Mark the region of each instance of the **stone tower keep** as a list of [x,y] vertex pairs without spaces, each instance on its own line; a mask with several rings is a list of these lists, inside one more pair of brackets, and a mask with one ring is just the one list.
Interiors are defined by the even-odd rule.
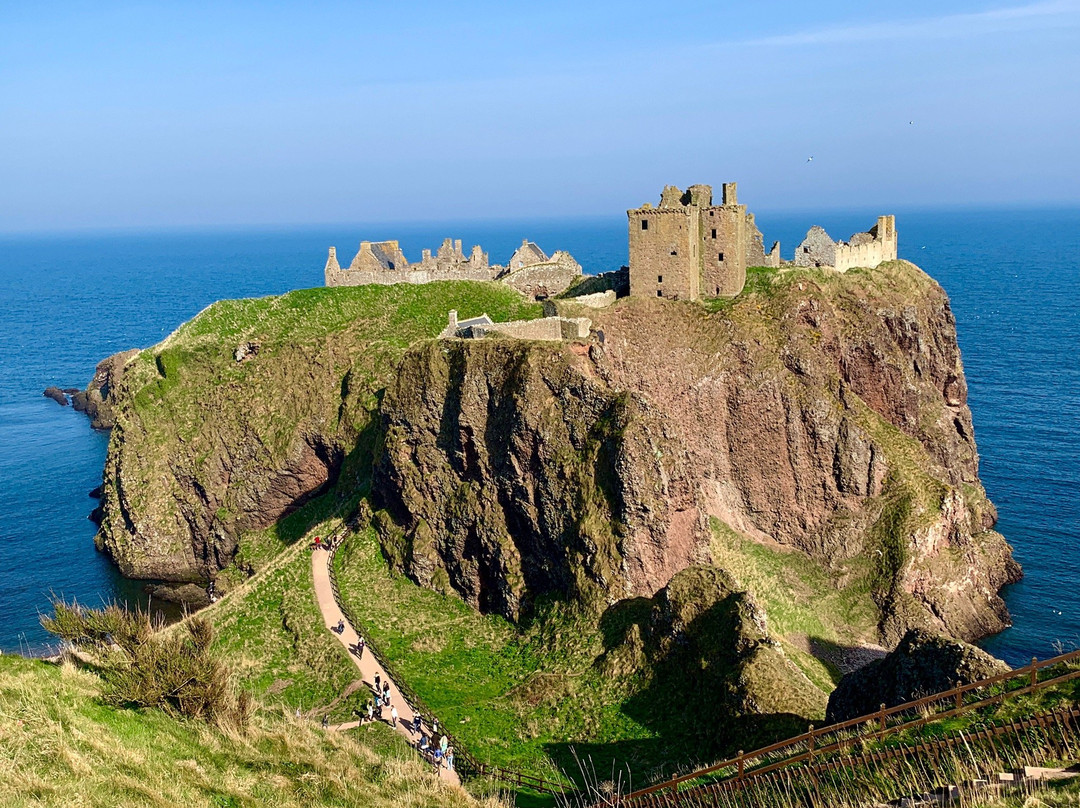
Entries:
[[745,205],[738,204],[736,183],[724,183],[720,205],[713,205],[711,186],[694,184],[684,193],[674,186],[664,187],[658,208],[647,204],[641,208],[628,211],[631,295],[689,300],[707,297],[736,295],[743,289],[748,265],[779,265],[778,245],[767,255],[763,253],[761,235]]

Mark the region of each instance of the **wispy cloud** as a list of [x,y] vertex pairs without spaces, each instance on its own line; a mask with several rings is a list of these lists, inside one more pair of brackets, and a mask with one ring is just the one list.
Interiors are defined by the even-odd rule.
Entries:
[[744,41],[740,44],[754,46],[780,46],[785,47],[859,43],[888,40],[936,38],[963,38],[993,33],[1080,24],[1080,3],[1073,0],[1057,0],[970,13],[954,14],[910,20],[830,26]]

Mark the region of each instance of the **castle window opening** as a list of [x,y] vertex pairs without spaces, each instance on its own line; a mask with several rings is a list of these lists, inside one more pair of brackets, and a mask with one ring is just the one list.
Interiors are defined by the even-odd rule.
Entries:
[[394,262],[390,261],[389,263],[388,261],[388,268],[391,270],[395,269],[395,267]]
[[675,256],[677,255],[677,251],[676,250],[672,250],[670,254],[671,256]]
[[662,275],[658,275],[657,283],[659,284],[663,282],[663,277]]
[[663,295],[663,294],[662,290],[658,289],[657,292],[657,297],[662,297]]
[[642,219],[641,222],[641,229],[644,230],[648,230],[648,220],[646,219]]
[[715,288],[715,293],[718,297],[720,293],[720,289],[718,286],[716,287]]
[[712,227],[711,234],[712,239],[716,239],[717,237],[717,229]]
[[718,261],[723,262],[724,260],[724,254],[725,253],[722,252],[718,253]]
[[803,253],[808,254],[810,253],[810,247],[803,247]]

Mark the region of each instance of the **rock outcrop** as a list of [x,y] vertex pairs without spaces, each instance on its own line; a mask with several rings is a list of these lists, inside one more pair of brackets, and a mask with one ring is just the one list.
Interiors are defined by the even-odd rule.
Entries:
[[52,400],[62,406],[68,406],[69,404],[67,397],[60,388],[53,386],[48,386],[43,392],[43,396]]
[[97,364],[93,378],[84,391],[75,391],[72,395],[72,405],[75,410],[85,413],[91,420],[91,425],[94,429],[109,430],[115,424],[114,401],[113,393],[123,376],[125,369],[132,359],[140,353],[136,348],[109,357]]
[[826,701],[823,692],[814,686],[769,635],[764,611],[726,572],[710,566],[691,566],[679,572],[648,602],[623,601],[609,610],[601,619],[609,647],[596,663],[611,677],[628,677],[639,671],[648,671],[652,679],[624,708],[647,725],[662,720],[662,715],[679,716],[692,712],[692,726],[709,728],[706,735],[726,735],[725,741],[735,742],[733,735],[749,732],[751,727],[734,723],[749,716],[772,716],[774,722],[785,716],[792,722],[792,732],[805,728],[805,716],[820,715]]
[[893,652],[843,677],[829,698],[826,721],[834,723],[876,712],[882,704],[890,707],[1007,672],[1009,666],[982,650],[965,643],[914,628],[905,635]]
[[578,597],[592,587],[610,602],[633,595],[653,596],[680,569],[709,559],[707,516],[752,539],[796,549],[839,577],[865,573],[880,611],[880,639],[892,646],[910,627],[925,627],[973,640],[1009,625],[999,588],[1020,576],[1009,547],[992,529],[996,516],[978,481],[977,457],[952,313],[942,288],[910,263],[894,262],[871,271],[779,273],[768,284],[753,284],[724,312],[711,315],[698,305],[634,299],[594,315],[603,344],[540,348],[534,345],[424,345],[408,355],[382,403],[385,440],[376,464],[373,493],[388,515],[379,525],[385,551],[402,570],[426,586],[455,591],[474,605],[515,618],[530,600],[549,591]]

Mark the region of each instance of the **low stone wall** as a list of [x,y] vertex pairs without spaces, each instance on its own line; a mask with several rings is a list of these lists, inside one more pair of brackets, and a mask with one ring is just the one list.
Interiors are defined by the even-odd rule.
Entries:
[[534,320],[474,325],[464,329],[466,338],[480,339],[490,335],[497,335],[517,339],[547,341],[559,341],[589,338],[592,323],[589,318],[546,317]]
[[484,270],[461,268],[447,271],[413,270],[409,269],[400,271],[337,270],[328,269],[325,273],[325,285],[330,287],[347,286],[356,286],[370,284],[391,285],[399,283],[421,284],[437,281],[467,280],[474,281],[494,281],[500,268],[493,268]]
[[513,270],[502,276],[500,280],[530,298],[544,297],[553,297],[565,291],[581,274],[581,267],[574,262],[548,262],[526,266]]

